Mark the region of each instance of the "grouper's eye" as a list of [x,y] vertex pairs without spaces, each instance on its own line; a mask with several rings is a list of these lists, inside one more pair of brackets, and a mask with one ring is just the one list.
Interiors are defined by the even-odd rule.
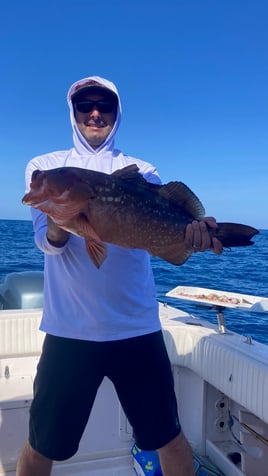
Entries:
[[32,174],[32,180],[36,180],[37,178],[41,173],[41,171],[39,170],[35,170]]

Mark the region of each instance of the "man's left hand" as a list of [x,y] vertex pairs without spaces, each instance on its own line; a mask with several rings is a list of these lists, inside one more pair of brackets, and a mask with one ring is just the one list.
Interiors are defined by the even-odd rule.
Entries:
[[219,255],[222,253],[223,247],[220,241],[216,238],[211,236],[207,228],[217,228],[217,224],[215,218],[211,217],[206,217],[199,221],[195,220],[190,224],[187,225],[185,234],[185,238],[184,242],[195,252],[203,252],[209,249],[215,253]]

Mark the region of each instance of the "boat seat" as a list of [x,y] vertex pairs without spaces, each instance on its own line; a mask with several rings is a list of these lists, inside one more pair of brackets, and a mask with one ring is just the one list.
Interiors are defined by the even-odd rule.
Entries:
[[23,312],[20,310],[2,310],[0,314],[0,358],[22,356],[40,354],[45,333],[39,331],[39,326],[41,317],[42,309],[30,309]]

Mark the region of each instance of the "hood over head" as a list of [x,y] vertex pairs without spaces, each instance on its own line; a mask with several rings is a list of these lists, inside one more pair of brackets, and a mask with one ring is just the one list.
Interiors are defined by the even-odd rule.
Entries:
[[[89,153],[94,154],[98,154],[98,152],[111,151],[114,149],[114,137],[120,123],[121,117],[121,104],[118,92],[116,86],[109,80],[96,76],[92,76],[80,80],[74,83],[70,88],[67,95],[67,100],[70,110],[70,116],[73,133],[74,146],[79,155],[82,154],[84,155]],[[100,145],[97,149],[93,149],[87,142],[78,129],[76,123],[73,104],[73,100],[81,94],[83,94],[89,90],[93,92],[100,91],[106,95],[110,96],[117,101],[117,110],[116,119],[112,130],[110,134],[106,139],[104,143]]]

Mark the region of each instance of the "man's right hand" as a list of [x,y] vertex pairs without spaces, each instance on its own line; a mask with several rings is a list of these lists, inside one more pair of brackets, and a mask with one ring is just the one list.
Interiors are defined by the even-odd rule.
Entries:
[[49,216],[47,216],[47,227],[48,225],[47,234],[47,238],[50,244],[56,247],[61,247],[65,245],[69,238],[70,234],[70,233],[57,226]]

